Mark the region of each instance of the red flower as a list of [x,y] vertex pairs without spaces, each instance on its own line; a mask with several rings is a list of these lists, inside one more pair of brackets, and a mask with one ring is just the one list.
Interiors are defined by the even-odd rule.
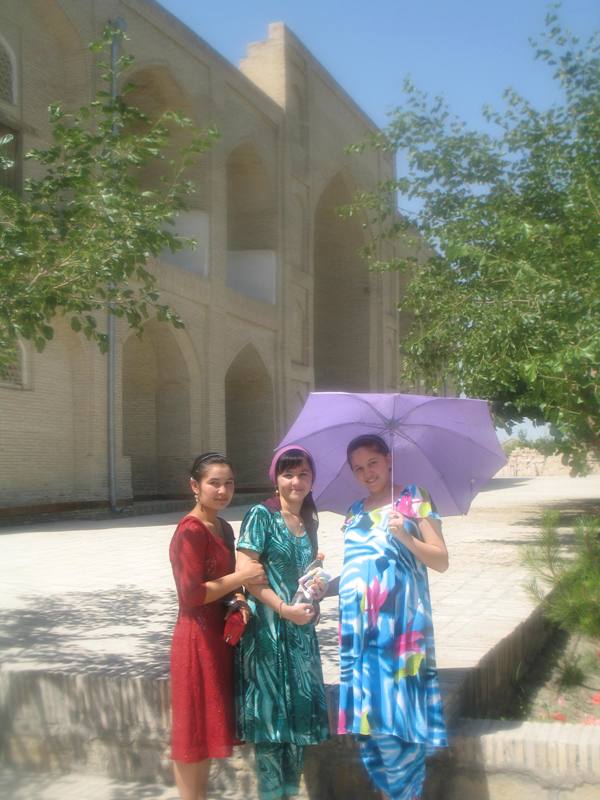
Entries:
[[591,703],[596,705],[600,705],[600,692],[596,693],[591,696],[590,701]]
[[566,722],[567,718],[565,714],[561,712],[554,712],[556,713],[552,714],[552,718],[557,721]]

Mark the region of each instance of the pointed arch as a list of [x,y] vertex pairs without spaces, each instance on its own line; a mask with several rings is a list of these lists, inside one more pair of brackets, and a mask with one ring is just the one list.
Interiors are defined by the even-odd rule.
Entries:
[[369,390],[370,323],[369,274],[360,253],[364,240],[362,222],[356,217],[341,219],[338,209],[350,203],[354,192],[343,172],[338,172],[328,183],[321,194],[315,210],[314,235],[314,355],[315,385],[318,390]]
[[248,344],[239,351],[226,373],[225,381],[227,454],[231,459],[235,469],[237,486],[241,489],[251,489],[268,485],[267,472],[271,453],[275,443],[273,383],[266,367],[254,345]]
[[22,4],[27,10],[36,26],[35,48],[29,49],[28,62],[22,67],[31,73],[32,68],[44,76],[46,96],[70,106],[84,102],[88,99],[89,83],[91,76],[91,60],[78,23],[74,21],[72,13],[67,10],[69,4],[62,3],[55,0],[32,0]]
[[131,459],[132,492],[135,499],[142,499],[180,495],[186,491],[191,444],[190,377],[185,357],[173,333],[166,325],[153,321],[147,324],[142,338],[132,333],[124,343],[122,364],[123,410],[123,454]]
[[248,140],[237,146],[230,154],[226,162],[227,180],[227,283],[231,288],[256,300],[272,304],[276,303],[277,243],[277,210],[274,193],[268,173],[256,147]]
[[269,176],[263,161],[255,145],[249,141],[244,141],[231,152],[226,162],[227,176],[227,233],[228,249],[233,251],[248,250],[276,250],[276,207],[274,193]]
[[[199,125],[198,115],[192,99],[176,78],[167,65],[152,63],[137,67],[126,77],[132,88],[127,94],[127,102],[145,113],[152,120],[156,120],[167,111],[179,111]],[[170,171],[169,160],[178,160],[178,155],[183,147],[189,143],[190,131],[172,123],[166,123],[170,133],[169,145],[165,150],[164,168],[155,163],[151,173],[148,169],[143,176],[143,180],[153,187],[158,186],[161,178]],[[207,153],[185,171],[185,178],[193,182],[195,191],[189,202],[191,208],[208,210],[210,205],[209,157]]]

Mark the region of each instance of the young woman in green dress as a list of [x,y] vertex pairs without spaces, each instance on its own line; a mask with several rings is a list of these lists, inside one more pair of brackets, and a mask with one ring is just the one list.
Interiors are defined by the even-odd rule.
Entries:
[[238,732],[240,738],[255,745],[258,785],[261,800],[274,800],[298,794],[305,746],[318,743],[329,737],[329,730],[321,665],[312,605],[306,603],[290,604],[301,577],[317,553],[317,516],[311,493],[315,470],[311,455],[301,447],[287,446],[276,453],[268,474],[275,486],[275,496],[249,510],[243,520],[238,541],[238,569],[242,569],[249,560],[261,560],[270,585],[250,588],[249,603],[253,613],[237,650],[237,696]]

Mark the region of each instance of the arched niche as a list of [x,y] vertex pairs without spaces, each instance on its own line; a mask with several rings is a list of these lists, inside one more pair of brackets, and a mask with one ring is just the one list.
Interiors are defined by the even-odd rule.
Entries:
[[226,411],[226,430],[227,452],[235,468],[237,486],[241,489],[263,487],[268,484],[267,471],[275,441],[273,384],[270,375],[257,351],[252,344],[248,344],[238,354],[227,371],[225,381]]
[[346,220],[340,217],[339,208],[351,202],[353,192],[342,174],[338,173],[327,185],[320,197],[315,211],[314,234],[314,358],[315,386],[317,390],[367,391],[370,384],[370,318],[369,273],[360,252],[364,242],[362,224],[357,215]]
[[187,487],[187,471],[191,459],[190,388],[189,370],[174,333],[164,324],[152,322],[145,327],[142,337],[131,334],[124,344],[122,364],[123,410],[123,454],[131,459],[132,496],[137,499],[176,496],[185,492]]
[[24,14],[29,15],[29,20],[23,19],[24,30],[33,24],[36,32],[35,41],[31,43],[27,50],[27,62],[22,68],[32,74],[28,81],[35,80],[35,75],[43,75],[45,95],[53,101],[70,106],[88,101],[89,83],[91,75],[89,53],[86,40],[82,39],[78,29],[61,3],[56,0],[32,0],[22,4]]
[[238,146],[227,159],[227,237],[228,257],[227,282],[231,288],[256,300],[273,304],[276,302],[276,251],[277,247],[276,224],[276,202],[269,177],[255,146],[247,142]]
[[[187,201],[188,209],[178,213],[175,219],[174,231],[180,235],[195,240],[198,244],[195,249],[185,248],[174,253],[167,250],[160,255],[163,260],[205,277],[209,271],[209,239],[210,165],[208,154],[197,156],[196,162],[184,170],[183,177],[193,183],[194,191]],[[142,67],[126,77],[133,87],[126,95],[127,102],[144,112],[154,122],[166,111],[180,112],[197,123],[191,100],[166,66],[159,65]],[[140,170],[141,185],[154,189],[160,188],[162,180],[174,174],[170,161],[180,162],[182,149],[188,145],[192,135],[189,128],[183,128],[172,122],[166,125],[170,134],[168,146],[164,150],[164,161],[155,161]]]
[[227,241],[229,250],[276,250],[276,214],[275,201],[270,180],[262,160],[253,144],[246,142],[238,146],[227,158]]

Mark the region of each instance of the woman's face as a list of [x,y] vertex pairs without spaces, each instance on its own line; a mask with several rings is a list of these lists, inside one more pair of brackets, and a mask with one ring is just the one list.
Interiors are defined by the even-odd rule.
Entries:
[[385,455],[370,447],[360,447],[353,451],[350,457],[350,465],[353,473],[357,480],[366,487],[370,495],[377,495],[388,490],[390,486],[390,472],[391,458],[389,454]]
[[297,466],[289,468],[277,475],[277,488],[281,499],[288,503],[296,505],[301,504],[312,488],[313,478],[313,474],[310,465],[306,459],[302,459],[302,462]]
[[219,511],[225,508],[231,502],[234,492],[234,477],[231,468],[225,464],[210,464],[205,468],[204,475],[197,481],[191,477],[190,482],[192,489],[198,496],[198,503],[205,508]]

